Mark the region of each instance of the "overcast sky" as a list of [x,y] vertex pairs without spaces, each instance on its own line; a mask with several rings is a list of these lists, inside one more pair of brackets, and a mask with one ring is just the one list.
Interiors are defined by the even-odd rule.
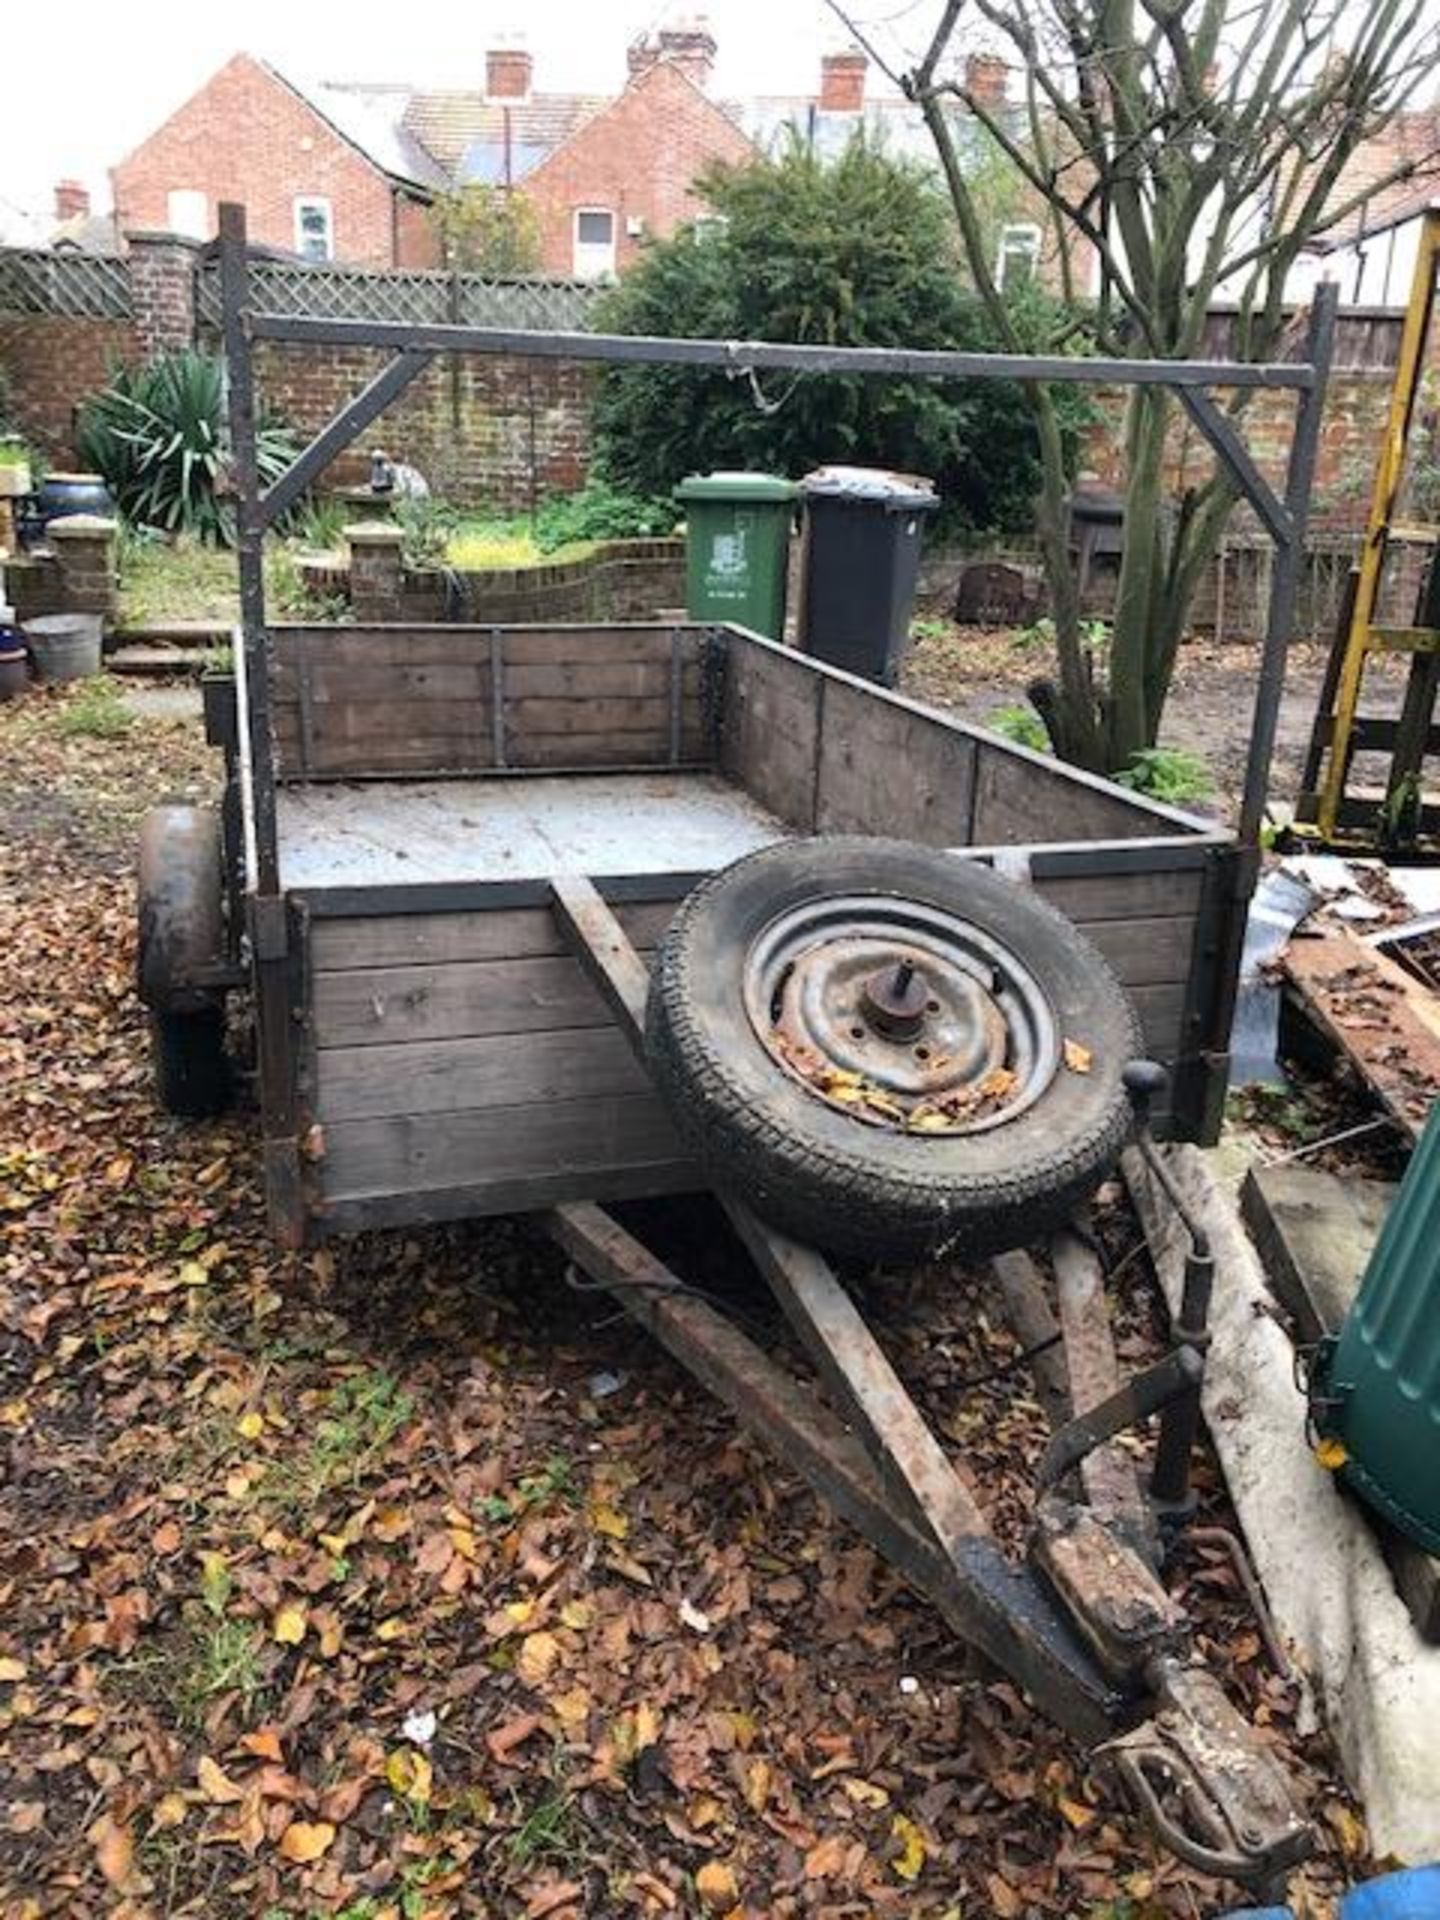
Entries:
[[[194,0],[69,0],[64,9],[16,0],[18,18],[9,24],[0,61],[0,198],[27,208],[48,209],[54,181],[71,174],[90,184],[98,211],[110,208],[106,168],[135,145],[240,46],[311,78],[410,80],[433,85],[483,85],[484,48],[502,32],[520,29],[534,56],[536,88],[618,89],[624,79],[626,44],[663,14],[706,12],[718,45],[716,92],[799,92],[813,89],[821,48],[840,44],[844,36],[822,0],[711,0],[701,7],[662,7],[659,0],[505,0],[495,7],[440,0],[398,6],[394,0],[244,0],[242,5],[197,5]],[[932,0],[862,0],[857,11],[878,22],[929,17]]]

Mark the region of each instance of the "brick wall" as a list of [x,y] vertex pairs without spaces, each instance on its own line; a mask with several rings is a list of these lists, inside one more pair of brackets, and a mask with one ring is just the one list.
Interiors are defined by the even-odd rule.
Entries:
[[[573,270],[574,213],[579,209],[608,209],[614,214],[619,271],[635,259],[646,237],[666,234],[704,209],[693,189],[694,178],[713,160],[740,162],[754,154],[750,141],[673,62],[662,60],[642,73],[615,100],[558,147],[524,182],[524,191],[535,210],[540,230],[542,267],[547,273],[568,274]],[[640,221],[643,233],[633,237],[626,229],[631,218]]]
[[648,620],[684,606],[686,587],[684,539],[620,540],[602,543],[595,552],[575,561],[482,572],[411,571],[403,567],[398,536],[391,528],[362,526],[347,530],[351,556],[348,574],[327,570],[328,589],[347,592],[357,621],[450,621],[504,624]]
[[132,356],[136,349],[136,332],[130,321],[69,318],[61,316],[0,316],[0,367],[5,371],[22,430],[49,462],[63,469],[77,464],[72,432],[76,407],[87,397],[105,384],[112,362]]
[[255,243],[293,251],[296,245],[294,203],[296,196],[325,197],[331,205],[335,259],[379,267],[395,266],[393,190],[389,181],[271,70],[243,52],[232,59],[111,172],[117,223],[121,232],[164,230],[172,225],[167,198],[172,191],[188,190],[206,195],[208,232],[214,234],[219,201],[236,197],[237,182],[243,181],[250,236]]

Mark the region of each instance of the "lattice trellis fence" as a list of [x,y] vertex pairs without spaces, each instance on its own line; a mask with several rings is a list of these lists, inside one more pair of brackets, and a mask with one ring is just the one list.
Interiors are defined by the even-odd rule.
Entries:
[[[266,261],[251,265],[252,302],[257,309],[283,315],[423,324],[453,323],[533,330],[577,331],[586,329],[597,290],[581,282],[543,279],[493,279],[481,275],[423,271],[373,271],[332,265]],[[219,271],[210,266],[200,270],[196,310],[203,325],[218,329],[220,322]]]
[[123,259],[60,251],[0,249],[0,314],[55,315],[78,318],[127,319],[132,313],[128,267]]

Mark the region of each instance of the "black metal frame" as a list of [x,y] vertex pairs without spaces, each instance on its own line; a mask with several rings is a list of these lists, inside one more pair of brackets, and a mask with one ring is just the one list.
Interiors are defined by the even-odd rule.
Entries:
[[[1112,1443],[1122,1426],[1167,1409],[1161,1478],[1172,1495],[1187,1466],[1205,1341],[1197,1286],[1170,1356],[1137,1380],[1122,1383],[1108,1326],[1098,1259],[1075,1233],[1053,1240],[1058,1320],[1037,1269],[1022,1255],[1008,1255],[995,1267],[1022,1338],[1040,1324],[1062,1334],[1064,1367],[1036,1363],[1058,1429],[1043,1468],[1030,1568],[1014,1567],[1001,1552],[971,1491],[922,1418],[827,1261],[763,1224],[737,1195],[718,1196],[815,1367],[824,1397],[788,1373],[590,1202],[558,1205],[540,1218],[556,1240],[930,1596],[949,1623],[1015,1679],[1059,1722],[1087,1741],[1110,1738],[1100,1752],[1168,1845],[1208,1871],[1264,1881],[1284,1872],[1306,1849],[1307,1833],[1275,1762],[1184,1651],[1183,1622],[1153,1573],[1157,1532],[1128,1455]],[[1213,1038],[1228,1021],[1258,844],[1334,331],[1336,290],[1323,287],[1312,310],[1307,358],[1297,364],[1096,360],[568,334],[289,318],[249,311],[244,209],[226,204],[220,218],[224,332],[237,489],[241,621],[239,774],[247,795],[248,930],[255,977],[267,1183],[278,1237],[297,1245],[307,1216],[297,1014],[303,1015],[308,901],[283,894],[279,871],[262,563],[263,536],[322,468],[441,352],[460,351],[570,360],[958,378],[997,378],[1170,386],[1271,535],[1277,551],[1242,811],[1240,857],[1201,838],[1194,854],[1225,880],[1207,891],[1221,984],[1209,993],[1192,979],[1190,1020]],[[265,341],[394,348],[396,356],[318,435],[263,495],[256,472],[253,345]],[[546,897],[568,941],[642,1059],[647,971],[592,881],[551,881]],[[1206,391],[1213,386],[1294,390],[1299,404],[1283,499],[1261,476],[1238,433]],[[434,906],[434,889],[405,889],[401,910]],[[1078,1471],[1089,1505],[1062,1494]]]

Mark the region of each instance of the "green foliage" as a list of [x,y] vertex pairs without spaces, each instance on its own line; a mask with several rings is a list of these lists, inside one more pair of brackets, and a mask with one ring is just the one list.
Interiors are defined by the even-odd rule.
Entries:
[[294,536],[302,548],[316,552],[336,551],[342,546],[344,529],[351,517],[344,502],[333,499],[312,500],[299,516],[293,530]]
[[71,737],[116,738],[128,732],[134,724],[135,714],[125,705],[119,684],[112,678],[100,674],[83,681],[61,711],[57,724],[60,734]]
[[1212,791],[1213,784],[1208,768],[1199,757],[1183,749],[1154,747],[1133,753],[1126,767],[1113,775],[1117,782],[1163,803],[1182,806],[1205,800]]
[[[102,474],[124,517],[135,525],[191,534],[208,543],[230,545],[234,536],[234,508],[224,497],[229,456],[224,397],[224,366],[220,358],[189,348],[162,353],[140,368],[115,367],[108,387],[84,404],[77,430],[77,449],[85,466]],[[272,422],[261,421],[257,431],[257,460],[262,487],[276,479],[294,457],[297,449],[287,431]]]
[[[776,157],[707,172],[700,189],[721,223],[687,228],[650,247],[596,311],[596,327],[621,333],[791,340],[821,344],[986,349],[1000,344],[995,323],[963,285],[952,213],[927,169],[889,157],[858,135],[839,158],[826,162],[797,141]],[[919,472],[935,479],[953,516],[978,527],[1027,526],[1039,474],[1037,445],[1024,395],[1012,383],[914,381],[853,375],[771,376],[757,384],[719,372],[675,367],[608,368],[598,390],[594,419],[598,470],[609,482],[644,496],[663,496],[686,474],[713,469],[758,468],[795,476],[824,461],[849,461]],[[1013,321],[1026,341],[1048,334],[1051,302],[1027,289],[1014,302]],[[1057,391],[1071,451],[1090,407],[1079,388]]]
[[540,234],[535,210],[523,193],[502,186],[475,182],[438,196],[430,211],[430,221],[440,243],[441,257],[450,268],[508,278],[536,273],[540,263]]
[[548,554],[576,542],[614,539],[660,537],[672,533],[679,519],[679,510],[667,496],[649,497],[627,492],[602,481],[593,481],[577,492],[552,496],[540,505],[534,520],[535,543],[542,554]]
[[412,570],[441,568],[446,564],[448,546],[460,520],[457,509],[435,496],[403,497],[396,501],[393,511],[395,521],[402,533],[402,559],[405,566]]
[[1038,713],[1031,707],[1017,703],[1000,707],[987,714],[985,724],[999,734],[1017,744],[1038,752],[1048,752],[1051,745],[1046,728]]

